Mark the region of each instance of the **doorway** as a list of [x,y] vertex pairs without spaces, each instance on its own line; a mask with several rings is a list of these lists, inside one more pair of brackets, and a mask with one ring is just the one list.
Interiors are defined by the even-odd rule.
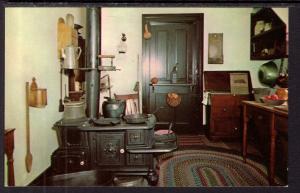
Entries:
[[[150,113],[158,110],[155,114],[158,120],[157,124],[161,127],[166,128],[171,121],[175,122],[175,131],[178,133],[199,133],[203,132],[202,118],[203,116],[201,100],[202,102],[203,46],[203,14],[146,14],[142,16],[143,32],[149,31],[147,38],[143,37],[143,103],[143,112]],[[171,92],[177,93],[181,98],[181,102],[179,106],[175,108],[168,106],[166,102],[166,95]],[[172,69],[174,72],[175,66],[177,70],[175,83],[171,81]],[[159,81],[155,84],[151,84],[151,78],[155,78]],[[149,39],[149,33],[151,34]]]

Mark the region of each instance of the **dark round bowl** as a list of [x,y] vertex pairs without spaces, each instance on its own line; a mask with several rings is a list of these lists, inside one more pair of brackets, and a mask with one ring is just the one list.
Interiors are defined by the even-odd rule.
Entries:
[[261,97],[261,101],[267,105],[272,106],[277,106],[282,105],[285,101],[286,103],[286,100],[282,100],[278,99],[279,100],[273,100],[267,99],[263,97]]

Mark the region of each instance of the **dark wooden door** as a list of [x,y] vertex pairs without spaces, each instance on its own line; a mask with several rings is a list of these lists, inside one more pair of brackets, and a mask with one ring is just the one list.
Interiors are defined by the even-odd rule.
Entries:
[[[194,131],[199,130],[202,122],[202,110],[201,106],[202,94],[202,56],[203,22],[203,16],[200,14],[182,14],[172,15],[143,15],[143,27],[147,24],[148,29],[152,35],[150,39],[143,39],[143,62],[144,66],[143,102],[144,112],[151,113],[158,109],[156,115],[158,119],[158,123],[162,125],[168,125],[172,120],[176,122],[176,131],[180,132],[188,131]],[[169,92],[174,92],[179,94],[182,100],[179,106],[174,109],[166,104],[166,97]],[[171,83],[171,72],[175,65],[177,66],[177,83]],[[159,79],[157,84],[151,84],[151,79],[155,77]],[[160,109],[160,107],[165,107]]]

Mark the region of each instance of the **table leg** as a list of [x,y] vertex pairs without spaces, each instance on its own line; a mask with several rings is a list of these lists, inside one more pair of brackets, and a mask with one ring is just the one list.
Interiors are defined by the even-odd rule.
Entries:
[[246,162],[247,150],[247,135],[248,123],[247,110],[247,106],[245,105],[243,105],[243,137],[242,154],[244,162]]
[[269,166],[269,176],[268,174],[269,179],[269,183],[270,185],[274,185],[275,167],[275,157],[276,135],[277,134],[275,129],[274,126],[275,117],[274,113],[272,113],[270,129],[270,149]]

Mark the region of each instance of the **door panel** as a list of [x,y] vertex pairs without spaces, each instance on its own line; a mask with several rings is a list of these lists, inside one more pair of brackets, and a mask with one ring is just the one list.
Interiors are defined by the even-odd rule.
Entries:
[[187,56],[187,52],[190,48],[191,45],[187,45],[188,25],[176,24],[170,25],[164,25],[152,26],[152,37],[149,41],[150,45],[150,58],[151,62],[150,69],[150,77],[157,77],[161,81],[166,82],[170,82],[171,72],[176,63],[178,66],[178,79],[182,83],[186,83],[188,75],[187,74],[188,70],[186,69],[192,64],[188,64]]
[[154,54],[155,57],[152,56],[151,58],[155,58],[155,63],[154,61],[155,67],[150,66],[151,72],[151,77],[157,77],[161,79],[166,79],[166,78],[168,75],[168,67],[165,65],[169,63],[168,62],[167,53],[169,48],[168,47],[168,31],[164,30],[162,31],[158,31],[155,35],[155,44],[151,44],[154,46],[158,46],[155,48],[156,47],[151,48],[153,49],[155,53]]
[[[182,130],[195,128],[199,128],[202,122],[202,110],[201,106],[202,94],[202,77],[199,73],[202,73],[202,56],[201,52],[203,28],[203,21],[195,16],[200,14],[195,14],[191,17],[182,17],[180,14],[176,15],[161,15],[147,18],[143,17],[143,24],[148,23],[152,36],[149,40],[143,39],[143,64],[144,71],[143,86],[143,104],[144,112],[150,113],[163,106],[156,114],[159,123],[166,124],[176,119],[177,130]],[[167,105],[166,101],[166,97],[169,92],[173,92],[178,93],[181,97],[181,104],[175,109]],[[171,75],[172,69],[177,65],[177,84],[171,84]],[[159,79],[158,84],[154,85],[150,85],[150,80],[155,77]]]
[[[175,51],[175,61],[177,62],[178,66],[178,73],[177,75],[179,80],[180,80],[186,83],[187,81],[187,64],[189,64],[187,58],[187,48],[191,48],[189,47],[187,47],[187,41],[188,29],[175,29],[175,43],[176,43],[174,47]],[[187,27],[189,26],[184,26]],[[172,70],[171,68],[170,70]]]

